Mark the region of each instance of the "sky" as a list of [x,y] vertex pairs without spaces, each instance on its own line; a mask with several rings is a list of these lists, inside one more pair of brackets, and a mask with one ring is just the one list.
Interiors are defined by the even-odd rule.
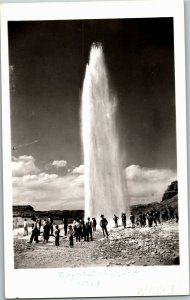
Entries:
[[132,204],[160,201],[163,193],[169,183],[177,177],[176,162],[176,130],[175,107],[174,60],[173,37],[173,18],[168,18],[143,19],[87,20],[52,21],[13,21],[8,23],[10,78],[11,134],[12,144],[13,186],[13,204],[30,204],[36,209],[84,209],[84,175],[83,155],[81,139],[81,118],[80,114],[81,102],[80,98],[86,66],[88,62],[90,48],[93,42],[102,42],[110,87],[116,97],[118,102],[116,119],[121,151],[123,158],[123,169],[125,169],[127,186]]

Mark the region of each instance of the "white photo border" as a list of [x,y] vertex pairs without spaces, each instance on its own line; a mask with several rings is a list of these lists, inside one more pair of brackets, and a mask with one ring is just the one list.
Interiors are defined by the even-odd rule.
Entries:
[[[99,297],[122,296],[189,295],[189,268],[188,245],[188,212],[187,179],[186,107],[185,80],[185,53],[184,30],[184,9],[182,0],[150,0],[148,1],[106,1],[47,3],[4,4],[1,8],[1,46],[2,78],[2,119],[3,163],[3,186],[4,208],[4,229],[6,233],[4,237],[5,269],[5,298],[38,298]],[[180,266],[122,267],[105,268],[101,267],[91,268],[34,269],[14,269],[13,238],[11,216],[12,218],[12,188],[10,111],[9,78],[8,43],[7,21],[34,20],[58,20],[132,18],[149,18],[173,17],[174,25],[175,78],[176,119],[177,137],[177,167],[179,206]],[[46,288],[41,288],[44,282]]]

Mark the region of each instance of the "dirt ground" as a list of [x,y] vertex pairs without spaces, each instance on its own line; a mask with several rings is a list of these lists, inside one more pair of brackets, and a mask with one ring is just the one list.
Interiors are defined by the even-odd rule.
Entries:
[[103,238],[101,229],[98,229],[93,236],[93,241],[88,242],[82,241],[78,242],[74,241],[74,247],[70,249],[68,238],[63,236],[63,231],[61,227],[60,247],[56,247],[54,243],[54,237],[50,237],[49,243],[43,244],[42,232],[39,238],[39,243],[28,244],[29,237],[22,237],[22,230],[14,232],[14,255],[15,268],[56,268],[73,267],[114,266],[140,266],[163,265],[170,265],[179,264],[179,248],[178,225],[175,221],[172,220],[157,226],[140,228],[140,227],[133,228],[129,227],[125,229],[121,226],[109,229],[109,238]]

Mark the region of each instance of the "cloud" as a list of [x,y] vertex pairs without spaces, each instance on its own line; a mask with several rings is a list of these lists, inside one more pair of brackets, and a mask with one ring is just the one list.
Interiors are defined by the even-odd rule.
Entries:
[[53,166],[57,168],[62,168],[66,166],[67,165],[67,161],[63,160],[55,160],[50,164]]
[[22,176],[29,174],[35,174],[39,172],[40,172],[40,170],[35,164],[35,159],[31,156],[24,155],[22,156],[17,157],[19,158],[13,157],[12,160],[12,175],[15,176],[19,177]]
[[73,169],[72,173],[75,174],[84,174],[84,165],[81,165]]
[[[33,206],[36,210],[69,209],[84,209],[84,190],[83,175],[79,174],[74,174],[70,173],[64,176],[61,176],[57,174],[49,174],[45,172],[39,172],[40,170],[34,165],[32,169],[28,167],[28,173],[26,167],[24,173],[20,166],[19,172],[14,172],[12,181],[13,189],[13,199],[14,205],[22,205],[29,204]],[[25,162],[32,161],[36,161],[31,157],[25,157],[22,159],[19,157],[18,159],[14,158],[14,161],[27,161]],[[31,169],[35,171],[35,172],[31,172]],[[36,171],[38,170],[38,174]]]
[[[31,156],[20,156],[17,158],[13,158],[13,178],[12,182],[13,186],[13,200],[15,205],[23,205],[30,204],[37,210],[49,210],[58,209],[62,210],[67,209],[84,209],[84,164],[77,167],[71,172],[64,175],[54,174],[50,174],[47,172],[43,172],[35,165],[35,159]],[[176,172],[168,169],[153,169],[141,167],[137,165],[132,165],[126,168],[126,181],[129,199],[131,204],[148,203],[155,201],[160,201],[164,192],[169,184],[176,179]]]
[[126,177],[127,181],[128,195],[130,199],[131,204],[144,203],[148,203],[156,201],[160,202],[162,198],[163,194],[167,187],[172,181],[176,179],[176,172],[169,169],[153,169],[141,167],[137,165],[130,165],[126,170]]

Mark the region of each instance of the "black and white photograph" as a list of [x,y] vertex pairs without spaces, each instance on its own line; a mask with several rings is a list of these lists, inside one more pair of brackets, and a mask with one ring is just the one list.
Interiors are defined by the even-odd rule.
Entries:
[[176,159],[176,136],[173,26],[173,18],[143,19],[89,20],[8,22],[11,101],[11,129],[14,249],[15,268],[38,268],[92,266],[169,265],[180,264],[178,224],[178,189]]
[[178,195],[179,177],[178,168],[179,162],[177,132],[176,78],[175,69],[174,16],[142,17],[123,18],[79,18],[48,20],[8,20],[7,24],[10,127],[10,138],[9,149],[11,160],[11,214],[8,219],[12,229],[13,268],[21,270],[61,269],[100,268],[106,267],[111,270],[117,267],[129,270],[136,267],[176,267],[180,268],[181,260],[181,252],[179,226],[184,216],[178,207],[184,199]]

